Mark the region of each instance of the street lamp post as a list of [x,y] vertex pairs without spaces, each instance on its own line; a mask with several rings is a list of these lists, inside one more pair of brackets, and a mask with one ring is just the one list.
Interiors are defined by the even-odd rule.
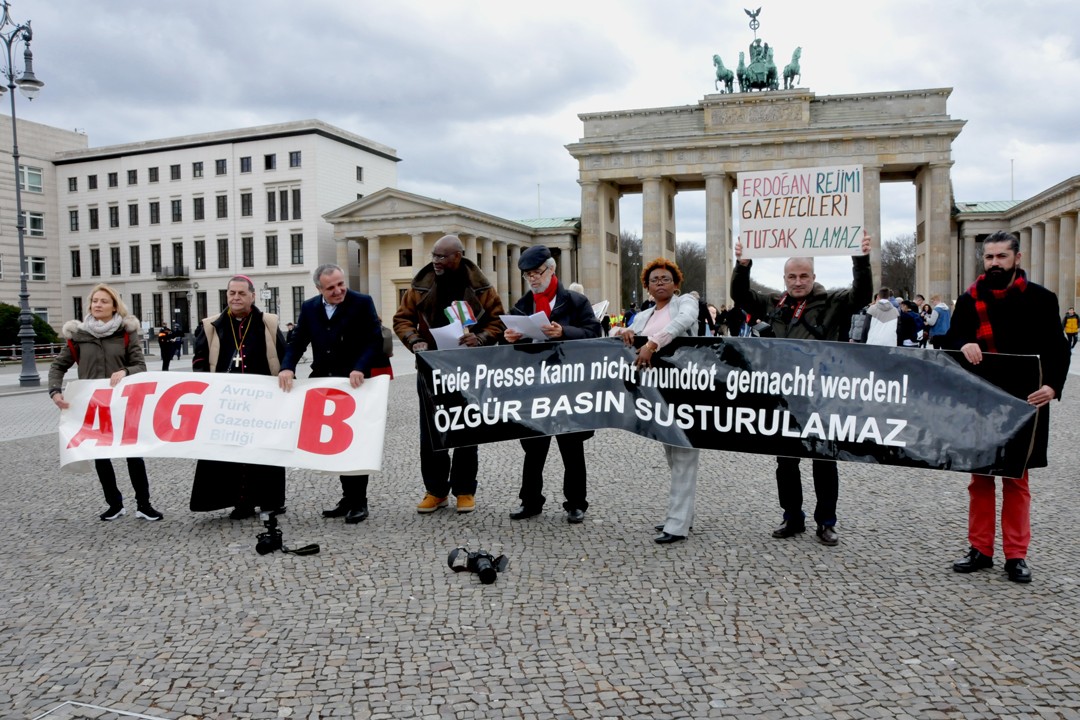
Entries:
[[[28,263],[24,245],[25,225],[21,203],[20,157],[18,148],[14,89],[18,87],[29,100],[33,99],[44,85],[33,73],[30,43],[33,37],[30,21],[23,24],[16,23],[10,16],[8,0],[3,0],[3,14],[0,20],[0,39],[6,52],[7,66],[1,71],[7,87],[0,85],[0,95],[10,90],[11,118],[15,180],[16,216],[20,267],[20,300],[19,331],[22,359],[22,371],[20,375],[20,385],[26,387],[40,386],[40,380],[37,370],[34,349],[35,334],[29,305],[28,276]],[[24,72],[16,79],[12,52],[20,41],[24,47]]]

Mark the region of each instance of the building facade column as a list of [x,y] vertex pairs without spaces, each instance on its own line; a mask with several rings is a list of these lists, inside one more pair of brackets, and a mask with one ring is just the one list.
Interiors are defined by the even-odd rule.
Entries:
[[[1031,239],[1032,234],[1030,226],[1021,229],[1019,233],[1020,241],[1020,251],[1022,255],[1022,267],[1027,268],[1032,256],[1031,251],[1032,246]],[[981,257],[978,266],[980,274],[983,267]]]
[[864,228],[872,238],[871,261],[874,288],[881,288],[881,215],[880,166],[863,165],[863,174]]
[[981,271],[982,265],[976,235],[965,233],[963,239],[963,248],[961,272],[962,284],[955,297],[943,298],[947,303],[955,299],[974,283]]
[[1059,236],[1060,218],[1055,217],[1046,220],[1044,234],[1043,275],[1042,284],[1053,293],[1058,294],[1059,288]]
[[[498,295],[504,299],[509,298],[509,292],[507,262],[507,242],[499,240],[493,240],[493,249],[495,256],[495,265],[496,287]],[[503,307],[506,307],[505,299]]]
[[[581,275],[581,281],[590,298],[601,299],[603,290],[604,246],[602,218],[599,197],[599,183],[594,181],[579,181],[581,192],[581,225],[579,239],[579,268]],[[618,305],[617,298],[612,304]]]
[[459,238],[463,239],[465,248],[465,256],[471,261],[475,263],[479,266],[479,257],[477,253],[477,240],[475,234],[459,234]]
[[733,269],[731,258],[732,240],[732,193],[734,189],[734,181],[725,173],[709,173],[705,175],[706,209],[706,285],[704,289],[704,296],[708,302],[719,307],[726,304],[730,291],[730,281]]
[[[1026,266],[1029,279],[1039,284],[1043,284],[1043,276],[1045,240],[1045,227],[1043,223],[1034,223],[1031,229],[1031,252],[1029,256],[1029,261]],[[1021,260],[1022,267],[1024,265],[1023,260]]]
[[372,297],[377,312],[381,318],[390,318],[396,310],[396,306],[389,309],[389,314],[386,312],[383,289],[381,281],[381,239],[378,235],[367,236],[368,250],[367,254],[368,260],[368,294]]
[[1061,216],[1059,234],[1059,302],[1063,309],[1076,306],[1078,291],[1076,272],[1077,265],[1078,215],[1077,211],[1072,211]]
[[507,310],[511,307],[522,297],[523,293],[522,282],[518,265],[521,253],[521,245],[513,242],[510,247],[509,288]]
[[[370,295],[368,272],[369,265],[368,254],[368,244],[366,239],[358,239],[354,238],[358,248],[357,253],[357,281],[355,286],[359,292]],[[350,287],[354,286],[350,281]],[[348,266],[342,265],[343,268]]]
[[336,256],[335,263],[343,269],[347,283],[349,280],[350,257],[349,244],[350,238],[345,237],[338,240],[336,244]]
[[494,243],[492,238],[488,237],[482,237],[480,241],[482,257],[482,263],[481,268],[490,281],[495,282],[495,269],[493,261],[493,247]]
[[928,283],[923,293],[929,295],[939,294],[943,296],[952,294],[956,279],[953,267],[953,260],[956,256],[956,239],[950,228],[951,198],[949,176],[950,163],[930,164],[924,219],[924,227],[927,239]]
[[427,263],[428,259],[425,247],[425,237],[423,232],[411,234],[412,265],[411,265],[414,274]]
[[662,203],[661,196],[661,179],[657,177],[643,178],[642,209],[642,243],[643,263],[662,255],[663,242],[661,236],[662,229],[661,210]]

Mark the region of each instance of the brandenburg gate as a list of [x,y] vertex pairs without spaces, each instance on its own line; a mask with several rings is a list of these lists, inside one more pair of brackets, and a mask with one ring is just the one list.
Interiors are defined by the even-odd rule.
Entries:
[[643,206],[643,261],[659,256],[674,257],[676,231],[675,196],[679,191],[704,190],[706,194],[706,297],[717,305],[726,300],[732,264],[733,193],[738,172],[849,165],[863,165],[865,225],[875,241],[871,257],[877,282],[880,278],[880,183],[913,182],[916,189],[917,286],[928,296],[936,294],[955,298],[960,285],[957,238],[952,230],[951,147],[966,121],[949,118],[946,104],[952,88],[930,89],[819,97],[805,89],[709,94],[695,105],[582,114],[583,138],[566,147],[579,164],[579,182],[582,192],[579,273],[588,297],[620,302],[619,200],[623,194],[641,193]]

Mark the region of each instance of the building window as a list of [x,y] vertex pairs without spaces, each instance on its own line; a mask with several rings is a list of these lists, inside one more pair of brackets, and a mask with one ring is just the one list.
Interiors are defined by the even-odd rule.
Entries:
[[137,185],[137,169],[131,169],[127,171],[127,181],[128,185]]
[[28,212],[24,211],[23,216],[24,226],[27,230],[28,234],[33,237],[44,237],[44,214],[40,212]]
[[196,291],[196,301],[198,317],[203,318],[208,317],[209,314],[207,308],[207,293],[204,291]]
[[151,272],[160,274],[162,265],[161,260],[161,247],[159,243],[153,243],[150,245],[151,253]]
[[182,222],[182,201],[178,199],[171,200],[171,213],[173,222]]
[[111,205],[108,207],[109,223],[109,228],[117,228],[120,226],[119,219],[119,208],[115,205]]
[[184,261],[184,250],[182,242],[173,242],[173,274],[178,276],[187,274]]
[[87,183],[88,189],[93,190],[97,189],[98,185],[97,180],[97,174],[93,175],[87,175]]
[[229,268],[229,251],[228,238],[223,237],[217,239],[218,269]]
[[70,231],[75,232],[79,231],[79,212],[76,208],[76,210],[69,210],[69,223]]
[[218,195],[216,198],[216,217],[219,219],[228,218],[228,199],[227,195]]
[[142,317],[142,302],[140,293],[132,293],[131,298],[131,308],[130,308],[132,315],[141,321]]
[[130,274],[136,275],[141,273],[141,265],[140,248],[137,244],[129,246],[129,256]]
[[267,194],[267,219],[270,223],[277,219],[276,214],[276,193],[270,190]]
[[277,235],[266,235],[266,263],[268,267],[276,267],[278,264],[278,239]]
[[49,315],[47,307],[39,307],[31,309],[31,313],[47,323],[49,322]]
[[399,249],[399,267],[412,267],[412,249]]
[[139,222],[139,209],[138,205],[133,203],[128,205],[129,225],[130,227],[138,226]]
[[71,277],[76,278],[81,277],[81,251],[78,249],[73,249],[70,251],[71,259]]
[[289,151],[289,168],[296,168],[301,166],[301,151]]
[[78,186],[77,177],[68,177],[68,187],[70,192],[75,192],[78,190]]
[[160,201],[151,201],[149,204],[149,212],[150,216],[149,221],[151,225],[160,224]]
[[41,256],[30,256],[28,260],[30,280],[35,281],[43,281],[47,280],[46,265],[46,258]]
[[73,297],[73,309],[75,318],[83,318],[83,312],[82,314],[83,307],[82,302],[82,298],[78,297]]
[[100,249],[96,248],[90,248],[90,273],[91,277],[97,277],[101,275]]
[[291,192],[292,198],[293,212],[292,216],[294,220],[301,219],[301,192],[300,188],[294,188]]
[[245,156],[240,158],[240,173],[251,173],[251,162],[252,158],[249,156]]
[[252,198],[252,193],[249,192],[245,193],[241,193],[241,217],[250,217],[253,215]]
[[203,162],[192,162],[192,174],[193,178],[203,178]]
[[164,326],[162,294],[160,293],[152,293],[153,315],[154,313],[153,324],[156,326]]
[[280,296],[278,287],[269,288],[270,293],[270,297],[267,303],[267,312],[274,314],[279,314],[279,304]]
[[181,167],[178,163],[170,166],[170,180],[181,180]]
[[293,265],[302,265],[304,261],[303,258],[303,233],[294,233],[290,235],[291,243],[291,261]]
[[216,175],[223,175],[227,174],[227,159],[217,159],[215,162],[215,171]]
[[241,237],[242,249],[242,267],[246,268],[250,268],[254,266],[254,260],[253,237],[249,235],[246,235]]
[[89,208],[88,212],[89,214],[89,228],[92,230],[97,230],[99,227],[99,223],[98,208]]
[[195,262],[195,270],[204,270],[206,267],[205,240],[194,240]]
[[227,290],[221,289],[218,296],[219,300],[219,312],[225,312],[228,307],[227,296]]
[[288,190],[279,190],[279,201],[280,209],[279,216],[282,221],[288,220],[289,216],[288,208],[289,204],[289,194]]
[[111,275],[121,275],[121,249],[118,247],[110,247],[110,257]]
[[356,170],[356,182],[363,182],[363,167],[357,165]]
[[292,298],[292,310],[294,319],[299,317],[302,305],[305,300],[305,288],[302,286],[293,286],[291,290]]
[[19,178],[20,188],[25,191],[39,193],[43,192],[43,172],[41,168],[30,167],[19,165]]
[[264,170],[276,170],[276,154],[265,154],[264,157]]
[[195,197],[193,200],[193,217],[196,221],[205,219],[204,197]]
[[108,188],[114,188],[118,187],[118,172],[111,172],[107,174]]
[[148,181],[151,183],[157,183],[159,180],[159,168],[155,166],[148,169]]

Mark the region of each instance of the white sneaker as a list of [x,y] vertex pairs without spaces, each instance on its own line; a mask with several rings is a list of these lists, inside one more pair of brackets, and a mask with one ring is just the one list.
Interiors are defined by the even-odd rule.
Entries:
[[117,519],[126,514],[126,509],[122,506],[112,506],[99,516],[102,521],[111,521]]

